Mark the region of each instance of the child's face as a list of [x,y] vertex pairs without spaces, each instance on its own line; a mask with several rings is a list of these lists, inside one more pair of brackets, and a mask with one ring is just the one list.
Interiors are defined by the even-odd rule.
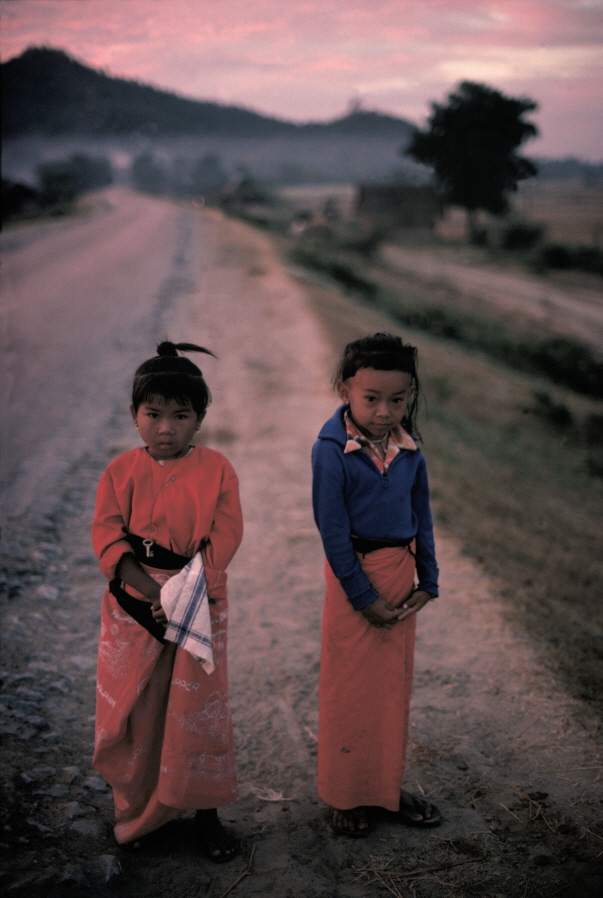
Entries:
[[363,368],[358,370],[354,376],[338,384],[338,393],[343,402],[348,403],[353,420],[367,436],[377,439],[383,437],[393,427],[401,422],[408,404],[414,393],[411,375],[405,372],[376,370],[372,368]]
[[159,397],[153,397],[150,402],[141,404],[136,412],[131,406],[131,413],[142,439],[147,446],[152,457],[158,460],[165,460],[177,458],[187,449],[200,425],[204,415],[198,415],[190,405],[183,405],[175,400],[166,401]]

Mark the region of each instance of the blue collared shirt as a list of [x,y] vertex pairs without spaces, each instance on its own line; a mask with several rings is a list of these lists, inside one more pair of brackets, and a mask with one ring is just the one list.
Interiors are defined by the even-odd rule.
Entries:
[[367,539],[400,540],[415,539],[418,587],[434,595],[438,594],[438,571],[435,555],[432,519],[429,502],[429,492],[425,459],[418,447],[401,448],[383,474],[365,451],[345,451],[347,439],[343,415],[348,406],[341,406],[322,428],[312,451],[314,514],[328,561],[354,608],[361,611],[377,598],[377,592],[363,572],[350,538],[351,534]]

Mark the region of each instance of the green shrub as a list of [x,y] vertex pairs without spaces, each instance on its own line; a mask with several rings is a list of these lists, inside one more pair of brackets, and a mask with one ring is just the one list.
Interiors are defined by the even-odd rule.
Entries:
[[511,251],[524,250],[532,249],[542,238],[544,231],[544,227],[540,224],[522,221],[516,221],[506,225],[501,232],[500,242],[501,248]]
[[580,270],[594,274],[603,275],[603,252],[595,246],[572,246],[556,243],[549,243],[542,247],[536,261],[538,265],[553,269],[564,270]]
[[585,440],[589,445],[603,447],[603,415],[594,413],[587,416],[584,422],[583,429],[583,435]]
[[346,292],[359,296],[365,300],[374,301],[379,293],[379,286],[373,281],[368,279],[356,272],[354,268],[348,262],[340,260],[335,257],[309,250],[300,247],[292,250],[290,254],[291,261],[324,274],[338,282]]
[[525,409],[525,412],[535,415],[538,418],[558,432],[563,432],[567,431],[574,426],[574,419],[572,414],[566,405],[554,401],[546,391],[534,391],[533,396],[535,404]]

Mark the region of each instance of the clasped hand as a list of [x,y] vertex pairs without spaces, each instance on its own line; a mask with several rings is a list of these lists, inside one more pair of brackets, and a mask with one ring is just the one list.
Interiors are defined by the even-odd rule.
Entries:
[[392,605],[384,597],[380,596],[370,605],[361,612],[372,626],[390,629],[398,622],[406,619],[420,610],[431,600],[431,595],[423,590],[417,590],[412,593],[397,606]]

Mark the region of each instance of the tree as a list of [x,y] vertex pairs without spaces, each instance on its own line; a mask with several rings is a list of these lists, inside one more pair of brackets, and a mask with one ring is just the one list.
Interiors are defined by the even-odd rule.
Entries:
[[502,214],[508,210],[508,194],[516,190],[518,181],[536,175],[537,169],[533,162],[518,155],[516,150],[523,142],[539,134],[534,123],[523,120],[523,116],[537,108],[537,103],[528,98],[510,98],[485,85],[464,81],[449,97],[446,105],[433,103],[427,130],[415,132],[404,154],[433,167],[437,184],[445,203],[452,205],[460,205],[466,209],[469,235],[473,239],[476,234],[476,212],[481,209],[496,215]]
[[66,159],[46,162],[39,165],[36,170],[42,203],[46,206],[63,206],[71,204],[80,194],[87,191],[101,188],[112,183],[113,177],[111,163],[104,157],[91,157],[77,152]]
[[162,162],[157,160],[152,154],[147,152],[139,155],[133,160],[130,171],[130,174],[135,187],[140,191],[153,194],[158,194],[165,193],[168,188],[168,177],[164,166]]

